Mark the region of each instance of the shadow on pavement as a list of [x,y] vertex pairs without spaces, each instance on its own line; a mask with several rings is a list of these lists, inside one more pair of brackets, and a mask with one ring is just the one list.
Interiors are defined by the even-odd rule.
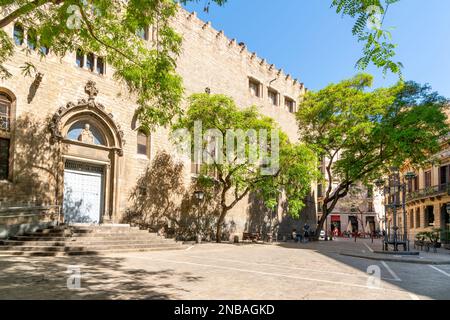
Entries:
[[[0,261],[0,299],[45,299],[49,300],[114,299],[148,299],[157,300],[177,298],[177,293],[185,290],[175,284],[177,283],[202,281],[202,278],[189,273],[178,273],[171,269],[161,270],[154,272],[123,267],[124,258],[114,258],[98,256],[85,257],[39,258],[27,258],[3,257]],[[67,283],[74,285],[73,274],[68,269],[79,268],[81,272],[81,288],[69,290]]]
[[[368,266],[378,265],[382,271],[383,281],[416,295],[439,300],[445,300],[450,299],[450,278],[439,272],[430,268],[435,267],[425,264],[421,264],[401,262],[388,262],[381,260],[372,260],[341,255],[340,253],[344,251],[349,252],[370,253],[368,246],[373,249],[377,250],[382,248],[381,240],[374,240],[373,245],[370,240],[358,239],[357,243],[350,239],[338,239],[334,241],[323,241],[303,243],[278,243],[277,246],[284,248],[295,250],[310,250],[334,260],[338,262],[368,274]],[[435,266],[445,270],[450,271],[450,266]]]

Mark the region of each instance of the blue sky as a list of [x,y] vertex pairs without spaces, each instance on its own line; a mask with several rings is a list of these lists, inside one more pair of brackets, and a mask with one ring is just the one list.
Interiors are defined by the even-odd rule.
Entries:
[[[317,90],[329,84],[351,76],[359,71],[355,68],[355,63],[361,55],[361,46],[350,32],[354,21],[348,17],[343,18],[330,7],[331,0],[231,0],[223,7],[212,6],[210,13],[204,13],[203,8],[207,0],[201,0],[186,7],[190,11],[196,11],[201,19],[212,22],[213,27],[219,30],[224,30],[227,36],[246,43],[249,50],[257,52],[259,56],[296,77],[311,90]],[[412,80],[422,83],[428,83],[441,94],[450,97],[450,0],[402,0],[390,7],[385,23],[385,27],[393,27],[392,33],[394,41],[398,46],[396,59],[404,64],[404,76],[406,80]],[[375,87],[391,85],[398,80],[398,76],[394,75],[383,76],[382,72],[371,66],[367,71],[375,76]]]

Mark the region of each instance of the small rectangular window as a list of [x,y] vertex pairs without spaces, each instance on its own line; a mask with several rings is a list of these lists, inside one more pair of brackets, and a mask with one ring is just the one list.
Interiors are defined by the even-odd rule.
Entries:
[[249,90],[251,95],[255,97],[261,97],[261,90],[260,88],[261,86],[259,82],[255,80],[251,79],[249,81]]
[[78,49],[76,53],[76,63],[79,68],[83,68],[84,66],[84,54],[82,50],[80,49]]
[[201,170],[201,165],[198,164],[194,162],[191,162],[191,173],[196,175],[200,174]]
[[145,155],[148,156],[148,147],[149,143],[148,142],[149,138],[145,133],[141,132],[139,132],[137,138],[137,153],[141,155]]
[[42,55],[48,55],[49,53],[49,48],[45,46],[41,46],[39,50]]
[[148,26],[146,27],[141,28],[136,31],[136,35],[140,38],[146,41],[150,40],[149,39],[149,28]]
[[104,58],[100,57],[98,57],[97,60],[97,73],[103,75],[105,74],[105,67]]
[[8,179],[9,171],[9,155],[10,143],[9,139],[0,139],[0,180],[6,180]]
[[268,89],[268,99],[271,104],[275,106],[277,106],[279,105],[278,100],[278,92],[274,90],[270,89]]
[[16,45],[22,45],[24,41],[24,31],[23,27],[19,24],[15,24],[14,26],[13,35],[14,41]]
[[427,171],[429,172],[425,172],[425,188],[428,188],[432,186],[432,178],[431,171]]
[[287,97],[285,97],[285,105],[287,109],[290,113],[294,113],[296,112],[295,107],[295,102],[294,100]]
[[417,174],[416,177],[414,179],[414,191],[418,191],[419,189],[419,177]]
[[9,131],[10,127],[10,113],[11,103],[9,99],[4,95],[0,93],[0,130],[2,130]]
[[27,33],[27,45],[30,50],[35,50],[37,46],[37,38],[36,31],[33,29],[29,29]]
[[86,66],[88,70],[93,71],[94,71],[95,57],[96,56],[92,53],[88,53],[86,57]]

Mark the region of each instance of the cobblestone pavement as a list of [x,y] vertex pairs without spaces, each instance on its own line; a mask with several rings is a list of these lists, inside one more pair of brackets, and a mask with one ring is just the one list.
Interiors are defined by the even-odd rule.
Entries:
[[[34,257],[0,257],[0,299],[213,299],[250,299],[390,299],[450,299],[450,266],[436,266],[368,260],[343,256],[338,253],[341,249],[360,251],[368,250],[367,242],[361,240],[357,243],[346,240],[299,244],[290,243],[267,245],[250,245],[208,244],[191,247],[184,251],[177,251],[119,254],[102,256],[54,258]],[[76,284],[68,271],[69,266],[81,269],[81,288],[68,289],[67,283]],[[381,281],[369,276],[368,269],[380,273]]]

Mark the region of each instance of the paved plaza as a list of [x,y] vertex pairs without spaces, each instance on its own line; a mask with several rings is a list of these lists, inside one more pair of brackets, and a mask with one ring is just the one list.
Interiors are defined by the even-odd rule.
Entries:
[[[375,299],[388,300],[450,299],[450,265],[431,265],[369,260],[341,255],[341,250],[365,252],[372,246],[369,241],[359,240],[356,244],[350,240],[304,244],[285,243],[269,245],[253,244],[240,245],[222,244],[206,244],[189,247],[185,250],[142,253],[129,253],[99,256],[69,257],[0,257],[0,299],[209,299],[214,300],[229,299],[233,300],[280,299]],[[70,271],[78,268],[81,272],[80,288],[75,288],[68,284],[73,284]],[[368,274],[368,270],[381,275],[381,282]]]

